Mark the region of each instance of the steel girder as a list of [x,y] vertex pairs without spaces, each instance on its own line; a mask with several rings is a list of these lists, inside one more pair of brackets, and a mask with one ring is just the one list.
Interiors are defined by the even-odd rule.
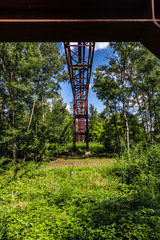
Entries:
[[89,151],[88,140],[88,95],[92,64],[94,52],[94,48],[95,44],[94,42],[76,42],[78,43],[65,42],[64,45],[67,59],[68,67],[73,95],[73,149],[75,152],[76,148],[76,143],[77,139],[79,143],[81,140],[82,142],[86,142],[86,150]]

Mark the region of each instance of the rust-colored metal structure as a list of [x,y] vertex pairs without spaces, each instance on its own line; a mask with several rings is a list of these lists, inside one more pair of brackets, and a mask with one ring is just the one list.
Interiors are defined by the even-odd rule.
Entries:
[[60,42],[69,41],[73,42],[84,41],[92,41],[97,42],[106,41],[110,42],[115,41],[139,41],[157,56],[160,58],[160,0],[83,0],[79,1],[71,0],[9,0],[0,0],[0,41],[55,41]]
[[68,66],[72,89],[73,95],[73,151],[77,150],[76,149],[76,143],[77,139],[79,143],[81,140],[82,142],[86,142],[86,150],[89,151],[88,140],[88,93],[91,73],[94,50],[95,43],[93,42],[76,42],[78,43],[65,42],[64,44],[66,55]]

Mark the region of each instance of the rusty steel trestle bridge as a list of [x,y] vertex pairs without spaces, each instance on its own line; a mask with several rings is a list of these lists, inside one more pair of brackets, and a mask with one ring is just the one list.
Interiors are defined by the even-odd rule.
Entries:
[[86,151],[89,151],[88,138],[88,95],[90,79],[91,75],[92,63],[93,59],[95,42],[77,42],[77,44],[68,42],[65,42],[64,44],[67,60],[69,72],[71,83],[73,95],[73,151],[77,150],[76,149],[76,143],[77,139],[79,143],[81,140],[82,142],[86,142]]

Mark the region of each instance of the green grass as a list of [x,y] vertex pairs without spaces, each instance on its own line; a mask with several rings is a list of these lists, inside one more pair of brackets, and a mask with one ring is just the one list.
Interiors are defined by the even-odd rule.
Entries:
[[[90,158],[96,157],[98,158],[115,157],[115,154],[113,153],[107,153],[105,148],[104,145],[98,142],[89,142],[89,151],[90,153],[88,157],[85,153],[86,151],[86,143],[80,142],[81,143],[76,143],[76,151],[75,155],[80,157],[83,158],[92,157]],[[73,143],[71,142],[63,146],[60,145],[59,148],[57,146],[55,153],[55,155],[59,156],[63,156],[70,157],[72,154],[73,156]],[[53,151],[51,151],[52,155],[53,157]]]
[[123,172],[126,166],[121,163],[116,163],[115,159],[96,158],[92,159],[71,159],[65,160],[59,158],[57,163],[46,163],[38,164],[32,162],[15,164],[7,161],[1,165],[0,186],[0,239],[7,240],[31,239],[44,240],[66,240],[109,239],[160,239],[160,216],[159,203],[147,189],[140,189],[133,184],[126,184],[123,178]]

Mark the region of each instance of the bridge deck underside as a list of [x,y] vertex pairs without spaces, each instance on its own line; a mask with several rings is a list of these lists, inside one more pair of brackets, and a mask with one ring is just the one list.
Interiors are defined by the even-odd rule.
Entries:
[[108,1],[104,0],[81,0],[80,4],[74,0],[22,0],[0,0],[0,33],[1,31],[0,41],[70,41],[74,42],[87,41],[110,41],[140,41],[160,59],[160,0],[112,0]]

